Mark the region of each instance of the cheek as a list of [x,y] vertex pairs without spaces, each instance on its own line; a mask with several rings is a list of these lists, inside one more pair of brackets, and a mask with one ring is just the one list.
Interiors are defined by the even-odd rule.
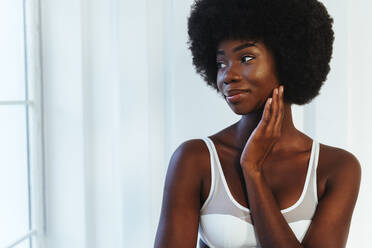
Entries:
[[265,71],[259,66],[253,66],[246,68],[243,73],[245,78],[251,85],[255,87],[262,88],[263,85],[265,85],[266,78]]
[[217,82],[216,80],[218,90],[221,91],[222,89],[223,79],[222,81],[222,76],[221,75],[223,74],[218,74],[217,77]]
[[253,84],[258,87],[262,87],[264,86],[268,88],[272,88],[276,83],[276,79],[274,71],[269,66],[263,65],[262,64],[259,66],[255,66],[250,68],[245,71],[245,77]]

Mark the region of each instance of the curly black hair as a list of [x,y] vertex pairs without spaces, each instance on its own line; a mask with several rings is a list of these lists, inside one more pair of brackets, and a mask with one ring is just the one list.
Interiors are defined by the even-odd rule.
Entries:
[[280,84],[284,85],[286,92],[284,98],[285,102],[301,105],[308,103],[319,94],[320,89],[330,70],[329,63],[332,55],[334,36],[332,28],[333,20],[322,3],[316,0],[195,0],[188,18],[188,32],[189,38],[187,44],[192,53],[193,63],[197,71],[207,83],[219,92],[216,82],[217,73],[216,50],[219,43],[224,40],[249,40],[260,41],[272,51]]

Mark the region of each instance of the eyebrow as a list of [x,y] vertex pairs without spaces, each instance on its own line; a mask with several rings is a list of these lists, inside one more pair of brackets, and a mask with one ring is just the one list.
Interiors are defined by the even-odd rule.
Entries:
[[[256,46],[255,43],[245,43],[243,44],[238,46],[233,49],[232,52],[234,52],[234,53],[245,48],[253,46]],[[218,50],[216,54],[219,55],[223,55],[225,54],[223,50]]]

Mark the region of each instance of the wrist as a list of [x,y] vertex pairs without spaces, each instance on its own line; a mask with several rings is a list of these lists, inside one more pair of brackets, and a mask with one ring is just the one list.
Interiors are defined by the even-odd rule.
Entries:
[[257,163],[245,163],[241,165],[243,172],[243,173],[245,177],[254,178],[262,176],[262,171],[261,166]]

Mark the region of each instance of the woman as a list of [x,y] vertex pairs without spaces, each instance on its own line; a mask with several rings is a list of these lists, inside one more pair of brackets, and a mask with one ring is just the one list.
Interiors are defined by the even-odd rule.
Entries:
[[334,38],[332,27],[333,21],[322,4],[315,0],[198,0],[193,6],[188,22],[189,44],[196,70],[211,87],[215,88],[235,113],[242,116],[238,122],[208,137],[186,141],[178,147],[172,156],[166,177],[161,214],[154,247],[196,247],[199,230],[200,238],[199,247],[279,247],[336,248],[345,247],[353,211],[358,196],[361,174],[361,167],[356,157],[347,151],[320,143],[296,129],[293,123],[291,111],[291,104],[303,105],[316,97],[330,69],[329,65]]

